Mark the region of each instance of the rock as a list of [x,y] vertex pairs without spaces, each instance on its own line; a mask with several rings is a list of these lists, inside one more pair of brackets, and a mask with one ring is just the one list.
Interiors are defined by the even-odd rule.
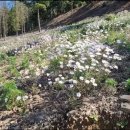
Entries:
[[121,109],[126,112],[130,113],[130,104],[128,103],[121,103]]
[[123,101],[125,101],[130,102],[130,95],[123,95],[119,97],[121,98],[120,99]]

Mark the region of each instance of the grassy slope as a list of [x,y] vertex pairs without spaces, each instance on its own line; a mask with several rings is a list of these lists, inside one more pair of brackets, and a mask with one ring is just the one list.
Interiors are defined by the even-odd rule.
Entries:
[[[26,52],[17,56],[16,57],[16,62],[15,66],[19,71],[24,73],[21,76],[21,83],[18,87],[23,89],[29,96],[27,110],[20,115],[16,112],[21,110],[16,108],[12,111],[5,112],[5,110],[1,111],[1,119],[3,118],[0,125],[1,129],[5,129],[9,126],[12,128],[16,128],[20,129],[20,127],[25,128],[39,129],[43,127],[41,121],[46,124],[45,119],[47,119],[50,126],[53,125],[49,122],[50,118],[54,123],[57,122],[64,127],[65,124],[60,124],[65,122],[67,111],[72,109],[69,105],[67,101],[68,96],[65,90],[59,90],[50,87],[46,91],[46,84],[45,86],[47,76],[41,75],[37,77],[32,71],[39,71],[36,69],[42,69],[51,62],[50,61],[49,56],[44,58],[44,53],[47,49],[47,53],[52,52],[53,57],[55,54],[53,55],[53,51],[55,52],[54,45],[55,43],[59,45],[65,43],[61,43],[64,39],[66,43],[66,35],[68,36],[70,41],[74,43],[78,40],[82,37],[88,43],[99,42],[100,39],[102,39],[102,33],[96,32],[97,30],[100,31],[96,25],[102,25],[102,21],[105,17],[98,18],[94,17],[94,18],[87,19],[78,23],[75,23],[69,26],[66,26],[52,30],[49,32],[43,32],[39,35],[33,34],[26,34],[25,36],[27,41],[25,43],[29,40],[31,41],[35,39],[39,39],[43,37],[46,33],[48,35],[53,36],[54,32],[57,32],[56,35],[59,39],[50,43],[51,42],[45,42],[43,38],[41,41],[42,45],[41,48],[35,49],[29,52]],[[91,106],[99,108],[105,109],[107,104],[108,110],[110,109],[117,112],[120,108],[120,103],[117,101],[120,94],[124,93],[124,87],[121,83],[128,78],[129,74],[129,59],[126,58],[119,64],[120,70],[113,72],[113,77],[119,82],[117,88],[120,90],[114,95],[113,93],[111,96],[111,91],[106,92],[104,89],[100,91],[97,88],[96,92],[91,93],[95,95],[96,99],[92,97],[86,97],[90,100],[83,101],[86,106],[79,106],[83,109],[77,109],[79,115],[74,115],[75,116],[82,115],[82,111],[85,111],[89,109],[92,111],[90,119],[91,123],[96,121],[98,117],[93,113]],[[118,31],[121,32],[121,25],[129,21],[129,17],[127,17],[127,13],[120,16],[120,14],[116,16],[117,20],[112,17],[110,21],[105,20],[103,27],[105,32],[107,30],[109,35],[108,29],[112,22],[113,31],[119,20],[119,27],[117,27]],[[15,79],[13,80],[20,81],[15,77],[17,73],[13,73],[13,77],[8,67],[12,65],[5,58],[0,64],[1,66],[1,75],[0,79],[2,84],[6,80]],[[9,44],[13,49],[12,44],[16,47],[16,43],[19,47],[20,40],[23,45],[23,37],[19,36],[18,38],[14,37],[10,37],[7,42],[6,40],[5,46],[9,47]],[[30,75],[29,80],[26,76],[25,72],[29,68],[27,67],[21,69],[21,62],[24,61],[24,56],[29,58],[30,64],[31,71],[30,69]],[[125,125],[124,121],[126,121],[125,116],[123,116],[116,120],[121,124]],[[108,43],[110,42],[114,42],[117,37],[113,35],[112,39],[108,39]],[[68,122],[70,126],[69,127],[73,126],[71,119],[74,116],[70,114],[70,122]],[[127,30],[129,33],[129,28],[125,26],[123,29],[126,33]],[[56,121],[52,119],[51,115],[58,117]],[[42,85],[42,87],[37,86],[39,81]],[[128,56],[123,52],[122,56],[126,57]],[[88,101],[93,101],[90,105]],[[89,30],[89,27],[91,27],[92,31]],[[77,127],[78,121],[77,124],[73,124]],[[115,112],[113,116],[117,115]],[[17,42],[16,39],[20,39]],[[75,107],[75,101],[74,103],[74,109]],[[114,127],[111,124],[110,127]],[[116,48],[118,46],[115,44]],[[115,108],[110,108],[115,106]],[[94,112],[97,112],[97,108],[96,110]],[[38,122],[40,124],[38,127]],[[90,123],[90,128],[92,125]],[[124,40],[124,38],[120,40]],[[88,34],[85,33],[88,32]],[[129,58],[129,52],[128,57]],[[100,96],[97,95],[100,94]],[[104,38],[104,33],[103,36]],[[104,124],[99,124],[102,125]],[[81,37],[80,36],[81,33]]]

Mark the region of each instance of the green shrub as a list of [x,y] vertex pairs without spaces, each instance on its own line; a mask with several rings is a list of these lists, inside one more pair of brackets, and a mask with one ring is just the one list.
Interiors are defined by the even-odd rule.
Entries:
[[61,84],[58,83],[54,84],[54,89],[57,90],[63,90],[64,88],[64,84]]
[[116,127],[117,125],[118,127],[123,129],[124,128],[128,125],[128,121],[120,121],[116,123]]
[[108,78],[107,80],[106,78],[105,85],[108,87],[116,87],[117,85],[117,81],[114,81],[116,80],[112,78]]
[[79,77],[82,76],[82,77],[86,77],[86,75],[85,71],[82,72],[78,70],[76,71],[75,71],[74,75],[74,79],[80,80],[79,79]]
[[5,60],[7,57],[7,55],[3,53],[0,53],[0,61]]
[[59,69],[60,63],[60,58],[54,58],[54,59],[50,61],[50,65],[49,68],[51,71],[55,71]]
[[126,90],[130,92],[130,78],[125,81],[125,86]]
[[45,51],[41,50],[38,50],[32,53],[32,60],[38,64],[41,64],[44,59],[46,58],[47,54]]
[[16,57],[15,56],[11,56],[11,58],[10,56],[8,60],[10,65],[15,66],[16,64]]
[[13,77],[17,77],[17,79],[20,75],[19,71],[16,69],[18,68],[12,67],[10,69],[11,74]]
[[21,66],[23,69],[30,67],[29,66],[29,60],[27,56],[25,56],[22,61]]
[[79,32],[75,30],[73,30],[69,32],[68,35],[68,40],[72,43],[76,42],[78,40],[79,36],[79,34],[78,36]]
[[115,15],[113,14],[109,14],[105,16],[105,20],[110,21],[115,19]]
[[11,76],[15,77],[19,77],[20,75],[19,71],[17,70],[16,61],[16,57],[14,56],[11,57],[10,56],[8,60],[9,64],[8,70],[11,74]]
[[108,34],[107,38],[103,39],[102,41],[106,43],[107,41],[107,44],[111,44],[110,45],[115,43],[117,39],[118,40],[125,41],[126,38],[124,33],[119,32],[115,31],[110,31]]
[[19,96],[23,96],[24,94],[24,92],[18,89],[14,81],[10,81],[6,82],[3,86],[0,87],[0,94],[1,92],[0,99],[1,106],[2,108],[5,107],[7,109],[11,109],[16,106],[20,106],[23,105],[23,101],[21,100],[17,100],[18,95]]

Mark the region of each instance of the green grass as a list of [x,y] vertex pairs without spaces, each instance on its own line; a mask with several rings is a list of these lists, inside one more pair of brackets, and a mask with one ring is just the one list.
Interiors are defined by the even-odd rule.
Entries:
[[4,83],[4,85],[0,87],[0,94],[1,92],[0,99],[1,106],[3,109],[3,107],[10,110],[11,109],[13,109],[13,107],[18,106],[24,105],[23,104],[23,102],[19,101],[21,100],[17,101],[17,97],[20,96],[24,95],[24,92],[23,91],[18,89],[14,81],[6,81],[8,82]]

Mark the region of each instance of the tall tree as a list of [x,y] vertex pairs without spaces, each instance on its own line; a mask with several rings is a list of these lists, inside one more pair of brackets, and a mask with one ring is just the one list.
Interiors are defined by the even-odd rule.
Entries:
[[0,38],[2,38],[2,11],[0,9]]
[[28,19],[29,15],[29,10],[27,6],[23,3],[20,3],[20,7],[19,11],[21,15],[20,20],[20,22],[22,33],[25,33],[25,25]]
[[35,4],[35,8],[37,11],[37,17],[38,23],[39,33],[41,31],[41,27],[40,16],[40,12],[38,11],[42,10],[46,10],[46,5],[41,3],[37,3]]
[[25,25],[27,21],[29,13],[28,11],[28,7],[24,4],[22,2],[16,1],[15,2],[15,6],[14,7],[10,12],[10,23],[12,30],[16,32],[16,35],[18,35],[18,33],[21,29],[23,34],[24,31],[25,33]]
[[9,12],[6,6],[6,2],[4,2],[2,3],[1,14],[0,19],[1,23],[0,21],[1,27],[1,35],[5,38],[8,32],[8,14]]

